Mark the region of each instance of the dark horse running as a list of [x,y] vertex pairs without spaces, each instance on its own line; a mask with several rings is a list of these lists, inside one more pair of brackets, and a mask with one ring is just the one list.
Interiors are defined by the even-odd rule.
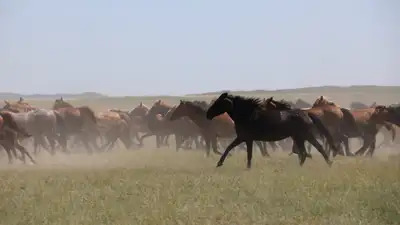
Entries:
[[[320,143],[319,143],[311,130],[316,126],[321,133],[331,138],[331,135],[319,119],[307,113],[297,109],[289,110],[270,110],[266,109],[266,102],[258,98],[248,98],[223,92],[210,107],[207,112],[207,119],[211,119],[225,112],[235,121],[235,128],[237,136],[227,148],[218,162],[217,167],[222,166],[225,159],[231,150],[243,142],[247,144],[247,168],[251,168],[251,163],[253,152],[253,141],[278,141],[288,137],[291,137],[298,148],[298,155],[301,167],[304,163],[307,156],[305,145],[305,141],[311,143],[321,154],[324,158],[327,164],[331,166],[332,162]],[[337,147],[331,146],[335,149]]]

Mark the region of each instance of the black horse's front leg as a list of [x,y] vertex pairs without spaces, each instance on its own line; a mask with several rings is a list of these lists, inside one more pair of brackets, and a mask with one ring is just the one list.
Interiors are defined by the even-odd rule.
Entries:
[[250,141],[246,141],[247,151],[247,168],[249,169],[251,168],[251,164],[253,153],[253,142],[252,140]]
[[222,166],[224,161],[225,161],[225,159],[232,149],[234,148],[243,142],[243,140],[237,137],[228,145],[228,146],[220,158],[220,160],[218,162],[217,167],[221,167]]

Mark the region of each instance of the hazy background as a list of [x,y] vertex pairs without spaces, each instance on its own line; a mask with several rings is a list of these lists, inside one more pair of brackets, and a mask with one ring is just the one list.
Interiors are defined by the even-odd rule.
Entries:
[[169,94],[173,95],[231,89],[278,89],[308,86],[365,84],[376,85],[400,85],[399,65],[400,55],[400,2],[393,0],[340,0],[332,1],[310,0],[299,1],[295,0],[279,1],[255,0],[251,1],[223,0],[182,1],[148,0],[144,1],[126,0],[117,1],[95,0],[78,1],[30,0],[0,0],[0,91],[24,93],[75,93],[92,91],[112,95],[146,95]]

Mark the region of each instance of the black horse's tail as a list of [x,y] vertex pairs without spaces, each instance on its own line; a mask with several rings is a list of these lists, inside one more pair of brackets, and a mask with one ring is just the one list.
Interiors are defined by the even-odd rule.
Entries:
[[352,128],[350,129],[356,131],[358,130],[358,126],[356,121],[354,117],[351,113],[349,109],[344,108],[340,108],[341,111],[343,115],[343,121],[346,127]]
[[18,133],[24,137],[31,137],[31,135],[27,133],[24,129],[22,129],[18,126],[16,122],[10,113],[6,112],[0,112],[0,116],[3,118],[4,124],[4,125],[12,130],[13,130]]
[[319,117],[311,113],[308,113],[308,115],[313,122],[313,123],[320,133],[321,134],[326,138],[326,140],[332,149],[337,153],[339,153],[340,152],[338,148],[335,144],[334,140],[330,132],[329,131],[322,122]]

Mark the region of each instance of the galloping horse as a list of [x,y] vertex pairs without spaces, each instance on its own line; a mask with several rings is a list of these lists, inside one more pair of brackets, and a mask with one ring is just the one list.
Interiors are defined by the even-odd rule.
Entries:
[[139,143],[142,147],[144,138],[155,135],[156,137],[156,145],[159,149],[164,142],[165,141],[167,141],[168,135],[171,133],[170,128],[171,127],[165,126],[165,123],[160,123],[168,112],[174,107],[172,106],[167,104],[160,100],[157,100],[153,105],[144,117],[144,120],[147,124],[149,131],[140,138],[140,139]]
[[65,137],[62,132],[65,125],[62,117],[54,110],[40,109],[33,107],[20,98],[19,102],[13,103],[6,101],[3,110],[10,112],[19,127],[33,137],[34,145],[34,153],[37,154],[39,145],[43,146],[46,149],[48,149],[47,144],[44,138],[47,138],[51,148],[50,151],[51,155],[55,153],[55,144],[57,140],[60,143],[64,151],[66,150],[66,142]]
[[[372,156],[375,150],[376,146],[376,136],[380,129],[384,126],[387,130],[391,130],[393,135],[393,140],[395,139],[396,133],[395,129],[392,124],[383,120],[378,120],[374,119],[375,114],[377,113],[382,106],[376,106],[369,108],[361,109],[357,109],[351,110],[351,112],[356,121],[358,126],[357,130],[348,129],[343,131],[346,136],[343,140],[346,149],[349,149],[349,145],[348,138],[362,138],[363,141],[362,146],[358,151],[356,151],[355,155],[363,155],[368,150],[369,155]],[[375,109],[378,107],[378,110]]]
[[92,109],[87,106],[75,107],[66,101],[61,97],[60,99],[56,99],[53,106],[53,110],[57,110],[65,122],[65,129],[63,132],[67,137],[73,135],[78,135],[87,149],[88,153],[92,153],[92,149],[89,144],[89,140],[95,148],[99,149],[96,142],[96,137],[98,137],[99,133],[97,126],[97,119]]
[[253,152],[253,141],[276,141],[291,137],[299,150],[298,156],[299,156],[300,165],[304,165],[307,155],[305,147],[305,141],[310,142],[321,154],[324,158],[327,164],[331,165],[332,163],[325,151],[314,135],[312,130],[316,125],[326,136],[330,136],[329,132],[318,117],[301,110],[272,110],[266,109],[265,102],[257,98],[248,98],[223,92],[210,107],[206,114],[207,119],[211,119],[226,112],[232,119],[235,123],[235,129],[237,136],[225,151],[218,162],[217,167],[222,166],[225,159],[231,150],[243,142],[247,144],[247,168],[251,168],[251,164]]
[[131,135],[136,138],[136,140],[140,142],[140,138],[139,133],[146,133],[150,132],[148,125],[145,120],[145,117],[149,110],[149,109],[146,105],[141,102],[140,103],[137,107],[128,112],[128,116],[130,117],[131,123]]
[[[396,128],[391,124],[387,122],[386,121],[383,125],[384,128],[385,126],[385,129],[379,129],[379,130],[382,134],[384,139],[383,140],[381,144],[376,148],[378,148],[386,146],[390,146],[390,144],[394,142],[396,135]],[[363,103],[359,102],[352,102],[350,105],[351,110],[356,110],[354,111],[370,108],[374,108],[378,104],[375,102],[368,106]],[[362,141],[361,143],[360,141],[361,145],[363,145]]]
[[[212,146],[214,153],[221,155],[221,154],[217,149],[217,138],[231,138],[236,136],[235,127],[235,122],[231,119],[227,113],[222,114],[217,116],[211,120],[207,120],[206,114],[208,110],[204,108],[204,105],[197,104],[193,102],[181,100],[177,108],[171,116],[170,120],[176,120],[183,117],[188,117],[198,126],[203,137],[206,143],[206,153],[208,157],[210,153],[210,147]],[[268,152],[266,151],[264,146],[259,142],[257,142],[263,156],[269,156]]]
[[[344,108],[337,106],[334,102],[330,101],[324,96],[319,96],[311,107],[313,108],[302,109],[318,117],[323,121],[324,125],[328,128],[334,139],[334,141],[338,143],[338,146],[340,146],[340,143],[346,138],[342,131],[345,130],[359,130],[355,119],[349,109]],[[353,154],[349,151],[346,150],[346,155],[352,156]],[[333,154],[342,153],[340,151]],[[326,146],[329,150],[330,152],[330,147]]]
[[23,146],[18,143],[18,136],[29,137],[30,135],[28,134],[18,126],[13,117],[9,112],[0,112],[0,144],[5,150],[7,154],[9,164],[13,163],[13,158],[11,152],[11,150],[13,154],[17,159],[16,148],[20,151],[22,155],[20,159],[26,164],[25,155],[29,157],[32,163],[36,164],[35,160],[32,157],[29,153]]
[[123,144],[124,144],[126,149],[128,149],[132,146],[132,142],[130,130],[130,119],[127,113],[121,111],[112,110],[104,112],[97,113],[97,122],[100,132],[105,138],[107,142],[100,148],[109,150],[113,148],[117,140],[120,139]]

